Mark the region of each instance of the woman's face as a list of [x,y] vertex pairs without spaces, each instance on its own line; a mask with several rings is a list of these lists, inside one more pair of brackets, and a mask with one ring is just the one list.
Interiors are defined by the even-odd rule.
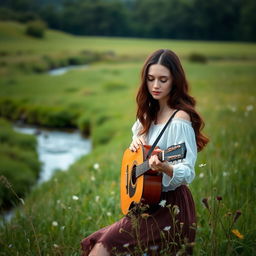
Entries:
[[147,85],[149,92],[155,100],[162,101],[167,101],[172,85],[172,76],[168,68],[160,64],[154,64],[149,67],[148,73],[146,78],[147,80]]

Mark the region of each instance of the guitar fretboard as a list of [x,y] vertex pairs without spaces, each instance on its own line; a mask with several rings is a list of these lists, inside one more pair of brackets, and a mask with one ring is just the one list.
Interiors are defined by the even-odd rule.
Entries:
[[136,178],[137,178],[142,175],[151,168],[149,166],[149,161],[147,160],[141,164],[136,166]]

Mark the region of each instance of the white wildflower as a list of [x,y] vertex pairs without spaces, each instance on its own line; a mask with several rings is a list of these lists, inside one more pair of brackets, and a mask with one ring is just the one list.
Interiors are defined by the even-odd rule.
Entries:
[[122,246],[125,248],[129,247],[129,243],[127,243]]
[[152,245],[154,246],[150,246],[150,250],[155,251],[157,250],[159,246],[157,245]]
[[165,207],[166,203],[166,200],[161,200],[159,204],[161,207]]
[[201,172],[199,175],[199,178],[203,178],[204,177],[204,173]]
[[65,226],[61,226],[61,230],[64,230],[65,228]]
[[233,112],[236,112],[237,108],[234,106],[230,106],[230,110]]
[[91,176],[91,181],[95,181],[95,176]]
[[54,249],[55,248],[56,248],[60,247],[56,244],[53,244]]
[[14,246],[11,244],[9,244],[8,247],[11,248]]
[[74,196],[73,194],[72,199],[76,201],[77,199],[78,201],[79,197],[75,195]]
[[223,175],[224,177],[228,175],[228,172],[225,172],[224,170]]
[[199,164],[199,168],[201,168],[207,165],[205,164],[207,163],[201,163],[203,164]]
[[52,226],[56,226],[54,227],[58,226],[58,222],[57,221],[53,221],[52,224]]
[[57,204],[60,204],[61,202],[62,201],[58,199],[57,202]]
[[171,228],[171,226],[166,226],[166,228],[165,226],[163,230],[165,231],[169,231]]
[[254,106],[253,105],[249,105],[247,106],[246,107],[246,111],[248,111],[248,112],[253,110],[254,108]]
[[94,169],[97,170],[98,170],[100,166],[99,163],[95,163],[93,166]]
[[95,201],[98,202],[100,198],[101,197],[97,195],[95,198]]
[[107,216],[111,216],[113,214],[111,212],[107,212]]

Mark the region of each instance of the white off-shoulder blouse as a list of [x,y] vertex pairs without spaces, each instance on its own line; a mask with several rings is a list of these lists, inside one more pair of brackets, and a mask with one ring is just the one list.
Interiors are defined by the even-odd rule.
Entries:
[[[193,128],[191,122],[183,119],[174,117],[170,124],[169,124],[157,145],[161,149],[165,150],[170,146],[179,144],[185,142],[187,150],[186,158],[176,163],[172,163],[173,169],[173,177],[168,176],[167,174],[163,173],[162,186],[162,191],[166,192],[172,190],[174,190],[178,187],[183,184],[188,184],[192,182],[195,176],[195,172],[194,168],[197,156],[197,148],[194,129]],[[163,128],[165,124],[152,124],[148,133],[145,137],[146,142],[148,145],[152,145]],[[142,126],[138,119],[134,124],[132,128],[133,138],[137,137],[142,127]]]

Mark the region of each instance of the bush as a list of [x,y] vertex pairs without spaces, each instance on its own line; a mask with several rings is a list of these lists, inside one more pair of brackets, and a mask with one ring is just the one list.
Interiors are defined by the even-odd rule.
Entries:
[[37,21],[32,21],[28,22],[26,30],[26,34],[30,36],[38,38],[42,38],[44,37],[46,28],[47,28],[46,23],[44,23],[44,22],[40,20],[35,20]]
[[204,55],[200,53],[190,53],[188,57],[188,60],[191,62],[206,63],[207,63],[207,57]]
[[85,136],[89,136],[91,132],[91,125],[90,116],[88,114],[84,114],[86,115],[83,115],[78,119],[77,124],[79,128],[79,129]]

